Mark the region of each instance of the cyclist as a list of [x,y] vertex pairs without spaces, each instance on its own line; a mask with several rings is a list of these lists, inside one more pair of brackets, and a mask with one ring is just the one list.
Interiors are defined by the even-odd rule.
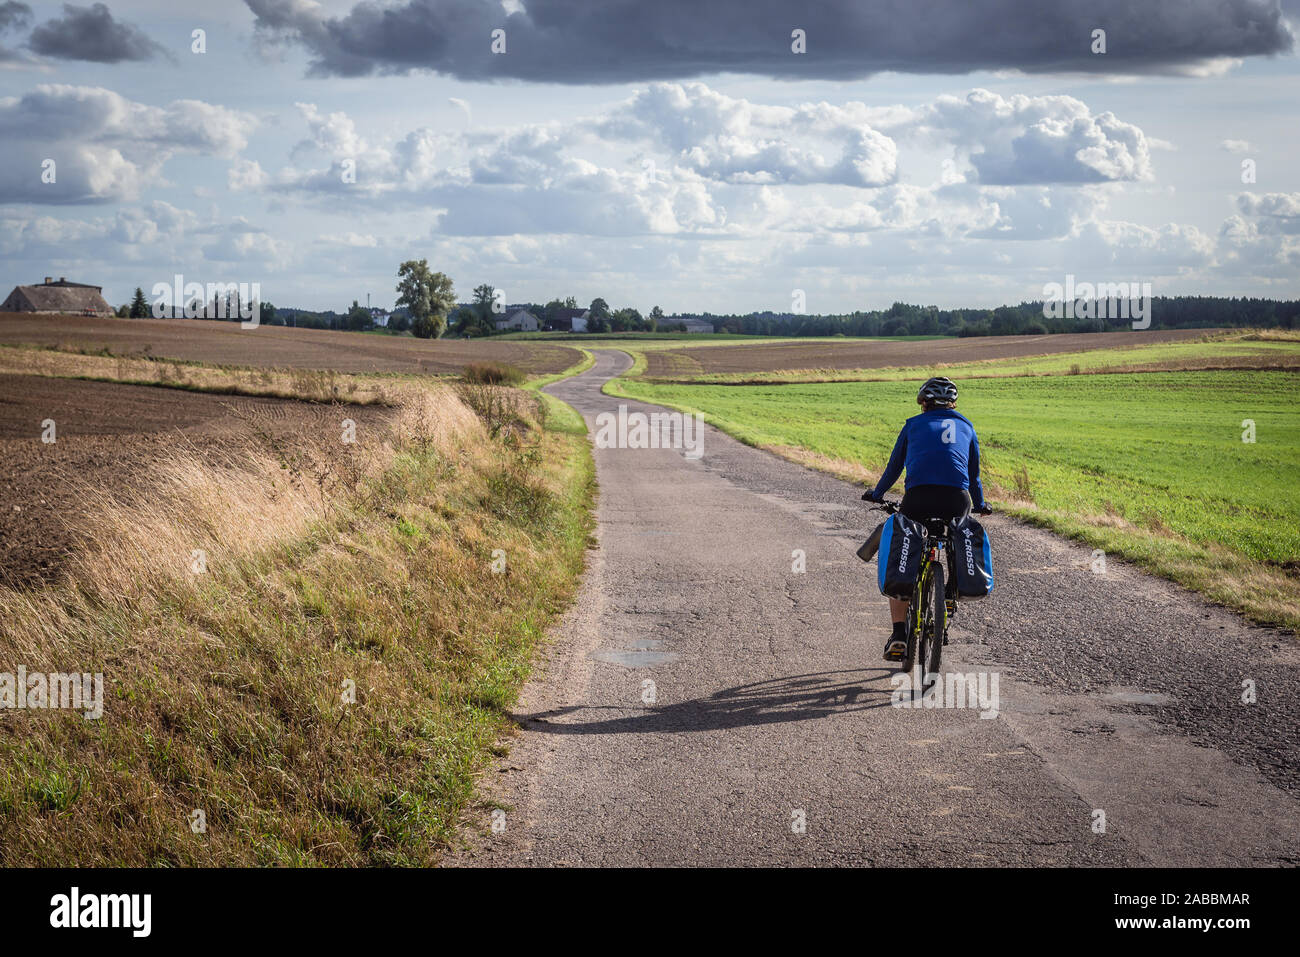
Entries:
[[[877,485],[862,497],[878,503],[906,469],[905,490],[899,510],[906,516],[918,521],[934,518],[952,519],[965,516],[973,507],[979,514],[990,514],[992,510],[985,502],[979,475],[979,446],[974,426],[955,409],[958,392],[956,384],[946,377],[933,377],[926,381],[917,394],[917,402],[925,410],[905,422],[886,467]],[[890,598],[892,632],[885,645],[884,660],[892,662],[904,660],[906,652],[906,617],[909,601]]]

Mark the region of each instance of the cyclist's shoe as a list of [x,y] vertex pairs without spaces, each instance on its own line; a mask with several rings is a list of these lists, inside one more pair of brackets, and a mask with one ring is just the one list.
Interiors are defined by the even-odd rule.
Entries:
[[906,633],[904,629],[896,627],[886,642],[883,655],[883,659],[888,662],[902,662],[906,656]]

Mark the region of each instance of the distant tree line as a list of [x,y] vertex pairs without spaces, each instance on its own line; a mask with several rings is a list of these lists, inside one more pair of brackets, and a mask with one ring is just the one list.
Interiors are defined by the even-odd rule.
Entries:
[[[707,313],[691,317],[713,322],[715,332],[778,336],[908,336],[931,335],[985,336],[1095,332],[1132,328],[1130,319],[1076,319],[1045,316],[1042,301],[985,309],[943,309],[897,302],[887,309],[838,315],[805,315],[769,312],[724,316]],[[1152,297],[1150,329],[1199,328],[1300,328],[1300,300],[1280,300],[1194,296]]]
[[[1045,314],[1042,300],[982,309],[949,309],[896,302],[887,309],[827,315],[763,312],[740,315],[694,314],[668,318],[657,305],[646,316],[633,307],[613,309],[599,296],[585,309],[589,333],[686,331],[681,318],[711,322],[714,332],[761,336],[988,336],[1099,332],[1133,328],[1129,318],[1071,318]],[[471,303],[457,305],[450,277],[430,270],[426,260],[411,260],[398,267],[397,306],[387,318],[387,331],[426,338],[442,336],[477,337],[497,334],[496,321],[521,308],[535,315],[541,329],[568,328],[559,319],[579,308],[575,297],[503,307],[497,289],[486,283],[475,287]],[[1300,328],[1300,300],[1275,300],[1249,297],[1165,296],[1151,298],[1151,329],[1224,328]],[[375,328],[375,314],[355,301],[343,312],[279,308],[268,302],[261,303],[260,323],[345,331],[365,331]],[[142,289],[136,288],[132,301],[116,310],[120,318],[149,318],[153,311]],[[230,321],[239,321],[238,302],[233,300],[226,311]]]
[[[171,318],[187,318],[187,310],[197,318],[213,318],[219,321],[242,321],[241,306],[247,307],[248,303],[241,303],[237,290],[215,298],[209,303],[204,303],[196,297],[184,304],[178,303],[170,306]],[[141,287],[137,287],[130,303],[120,305],[114,312],[118,318],[142,319],[155,317],[154,304],[149,301]],[[259,323],[269,325],[285,325],[285,315],[277,313],[277,308],[270,302],[262,301],[258,307]],[[164,307],[164,313],[169,309]]]

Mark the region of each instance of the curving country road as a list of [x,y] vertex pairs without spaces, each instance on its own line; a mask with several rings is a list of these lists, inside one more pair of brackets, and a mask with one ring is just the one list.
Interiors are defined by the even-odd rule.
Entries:
[[[1293,636],[1251,625],[1173,585],[1111,560],[1104,576],[1093,573],[1090,550],[999,517],[989,519],[998,581],[993,598],[961,605],[945,670],[998,676],[998,709],[993,718],[971,708],[905,709],[891,706],[890,675],[878,658],[887,628],[886,604],[854,551],[876,520],[850,484],[794,465],[706,428],[699,460],[675,450],[597,448],[599,538],[579,598],[518,705],[519,734],[484,788],[506,811],[493,830],[487,806],[454,863],[487,865],[1260,865],[1300,863],[1300,652]],[[664,411],[601,394],[602,383],[631,364],[622,352],[601,351],[592,370],[547,388],[583,413],[590,428],[604,411]],[[1242,681],[1253,680],[1258,700],[1242,703]],[[795,571],[797,549],[805,553],[805,571]]]

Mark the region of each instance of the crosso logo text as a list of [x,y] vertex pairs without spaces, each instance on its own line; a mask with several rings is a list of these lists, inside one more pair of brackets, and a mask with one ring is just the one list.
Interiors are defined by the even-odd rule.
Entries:
[[84,711],[83,717],[88,720],[97,720],[103,716],[103,673],[54,673],[28,672],[25,666],[20,665],[15,673],[0,671],[0,708],[22,710],[54,709]]
[[151,932],[151,894],[81,894],[78,887],[73,886],[69,894],[55,894],[51,900],[50,927],[61,929],[90,928],[130,928],[136,938],[148,937]]
[[899,553],[898,571],[905,575],[907,571],[907,562],[910,550],[912,537],[909,531],[904,526],[902,544]]
[[1076,285],[1074,274],[1067,274],[1064,288],[1060,283],[1050,282],[1043,285],[1043,314],[1045,318],[1088,319],[1106,319],[1111,318],[1132,319],[1132,329],[1139,330],[1148,329],[1151,323],[1152,283],[1080,283]]
[[683,449],[685,458],[698,459],[702,456],[703,416],[671,412],[656,413],[629,412],[626,405],[619,405],[618,413],[602,412],[596,416],[596,429],[595,444],[597,448],[640,449]]
[[174,318],[183,314],[186,319],[241,319],[241,328],[248,329],[257,328],[260,324],[261,295],[260,282],[246,283],[211,283],[185,282],[182,274],[175,274],[172,284],[157,282],[150,291],[153,298],[152,313],[155,318]]
[[[997,718],[999,711],[999,673],[992,672],[928,674],[922,675],[922,669],[918,667],[910,671],[891,676],[891,705],[898,708],[951,709],[968,709],[980,711],[980,719]],[[925,689],[920,698],[914,696],[913,689]],[[922,685],[923,678],[929,685]]]
[[971,530],[967,527],[962,530],[963,538],[962,545],[967,573],[972,579],[976,576],[973,544],[973,538]]

